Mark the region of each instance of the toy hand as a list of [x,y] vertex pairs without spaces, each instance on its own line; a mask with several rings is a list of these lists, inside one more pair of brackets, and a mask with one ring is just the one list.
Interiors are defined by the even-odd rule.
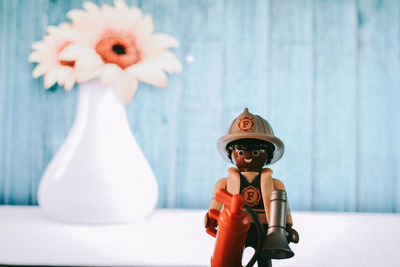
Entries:
[[217,220],[219,216],[219,211],[215,209],[210,209],[207,213],[205,217],[205,222],[206,232],[211,235],[211,236],[216,237],[217,233],[217,224],[218,226]]
[[289,242],[298,243],[299,241],[299,236],[298,232],[294,229],[293,229],[291,225],[286,225],[286,229],[289,235]]
[[217,220],[210,218],[209,213],[211,212],[209,211],[208,211],[205,216],[205,218],[204,222],[205,228],[209,228],[210,227],[215,228],[219,225],[218,224]]

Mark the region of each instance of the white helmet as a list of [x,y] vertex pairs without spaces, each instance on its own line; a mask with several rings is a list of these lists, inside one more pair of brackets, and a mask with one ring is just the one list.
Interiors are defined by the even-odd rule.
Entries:
[[249,113],[248,108],[245,108],[243,112],[233,121],[229,129],[228,134],[218,139],[217,145],[219,153],[225,160],[230,162],[230,159],[228,157],[226,148],[227,144],[237,140],[244,139],[256,139],[266,141],[274,145],[275,148],[272,159],[270,163],[273,163],[280,159],[284,152],[284,145],[282,141],[274,135],[273,131],[270,125],[266,120],[259,116]]

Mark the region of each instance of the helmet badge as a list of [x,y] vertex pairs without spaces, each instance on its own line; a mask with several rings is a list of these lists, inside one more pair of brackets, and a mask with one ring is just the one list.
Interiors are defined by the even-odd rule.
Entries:
[[253,130],[254,126],[254,120],[251,118],[246,116],[241,118],[238,121],[238,127],[241,132],[248,132]]

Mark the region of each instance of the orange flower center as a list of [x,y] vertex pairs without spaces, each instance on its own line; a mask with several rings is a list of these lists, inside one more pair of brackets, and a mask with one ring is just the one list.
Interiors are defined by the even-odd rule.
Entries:
[[135,37],[131,34],[126,32],[110,30],[110,29],[103,32],[100,39],[97,43],[95,47],[95,51],[99,54],[102,59],[104,63],[112,63],[118,65],[122,69],[124,69],[139,62],[141,59],[141,54],[139,50],[136,45]]
[[[72,67],[73,68],[75,64],[75,61],[58,60],[58,61],[60,64],[60,65]],[[57,49],[57,53],[60,54],[63,49],[71,43],[71,42],[67,41],[69,42],[66,42]]]

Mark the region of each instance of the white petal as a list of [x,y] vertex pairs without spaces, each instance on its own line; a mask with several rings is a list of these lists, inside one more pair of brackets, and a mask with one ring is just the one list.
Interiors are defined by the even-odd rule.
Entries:
[[58,31],[57,30],[58,27],[51,25],[47,27],[47,31],[49,34],[53,34]]
[[153,21],[151,16],[150,15],[146,15],[142,20],[140,24],[138,24],[138,28],[137,29],[138,33],[137,38],[143,40],[145,40],[153,33],[154,29]]
[[35,42],[32,44],[32,48],[36,50],[38,50],[44,47],[44,43],[41,41],[37,41],[39,42]]
[[77,72],[77,82],[79,83],[87,81],[97,77],[99,77],[100,74],[102,69],[100,68],[94,68],[92,69],[88,69]]
[[123,72],[121,68],[115,64],[106,64],[103,68],[102,72],[100,77],[103,84],[109,85],[117,82]]
[[67,61],[72,61],[77,59],[78,57],[86,52],[85,47],[81,46],[82,45],[74,44],[72,43],[64,48],[59,55],[59,59]]
[[29,62],[39,62],[42,57],[41,53],[38,52],[40,51],[35,51],[31,53],[28,58]]
[[64,84],[64,87],[66,91],[70,91],[73,87],[75,83],[75,77],[73,76],[69,76],[66,80]]
[[84,9],[85,9],[89,12],[95,12],[95,13],[100,11],[99,7],[95,4],[91,2],[84,2],[83,5]]
[[101,9],[103,13],[104,14],[106,15],[104,16],[108,16],[112,17],[114,9],[113,7],[107,4],[102,4]]
[[78,82],[83,82],[99,76],[101,74],[104,64],[99,56],[95,53],[89,53],[83,57],[81,57],[75,62],[75,66],[76,72],[78,76],[77,78]]
[[135,76],[141,81],[147,83],[165,88],[166,87],[168,82],[166,74],[160,69],[153,68],[151,65],[142,64],[138,64],[131,67],[126,70],[126,71],[131,74]]
[[117,82],[117,91],[120,93],[126,104],[129,104],[135,93],[137,89],[138,85],[138,80],[134,77],[125,75],[124,77]]
[[57,72],[57,82],[59,85],[63,85],[68,77],[70,73],[67,69],[67,67],[60,67],[58,71]]
[[100,56],[94,52],[91,53],[86,53],[85,55],[78,58],[75,63],[75,66],[78,71],[83,70],[93,69],[105,66]]
[[72,21],[75,23],[75,21],[80,19],[81,17],[85,15],[85,11],[76,9],[72,10],[71,10],[67,13],[67,17]]
[[47,89],[54,85],[56,81],[56,73],[51,71],[46,74],[45,73],[44,80],[44,85],[45,89]]
[[125,19],[129,19],[130,23],[134,23],[134,25],[137,21],[137,20],[142,18],[143,14],[141,10],[135,7],[131,7],[128,11],[128,18]]
[[114,2],[114,6],[119,9],[126,9],[128,8],[125,2],[126,1],[120,0],[115,0]]
[[155,46],[162,48],[178,47],[179,45],[179,44],[178,40],[169,35],[160,33],[156,33],[151,36],[150,40],[154,45]]
[[163,56],[159,58],[158,63],[161,68],[171,74],[175,72],[181,72],[182,70],[182,66],[180,61],[179,60],[172,52],[168,51],[164,51],[163,54]]
[[61,23],[58,27],[59,29],[64,30],[73,30],[72,26],[70,25],[72,24],[67,23],[63,22],[65,23]]
[[166,71],[171,74],[175,72],[181,72],[182,70],[182,66],[178,58],[171,52],[167,50],[166,50],[161,53],[162,54],[155,55],[144,60],[143,64],[148,65],[150,69],[151,68],[157,68],[162,69]]
[[34,69],[32,74],[33,78],[37,78],[44,74],[44,72],[45,74],[47,70],[46,69],[43,65],[39,64],[40,65],[37,65]]

